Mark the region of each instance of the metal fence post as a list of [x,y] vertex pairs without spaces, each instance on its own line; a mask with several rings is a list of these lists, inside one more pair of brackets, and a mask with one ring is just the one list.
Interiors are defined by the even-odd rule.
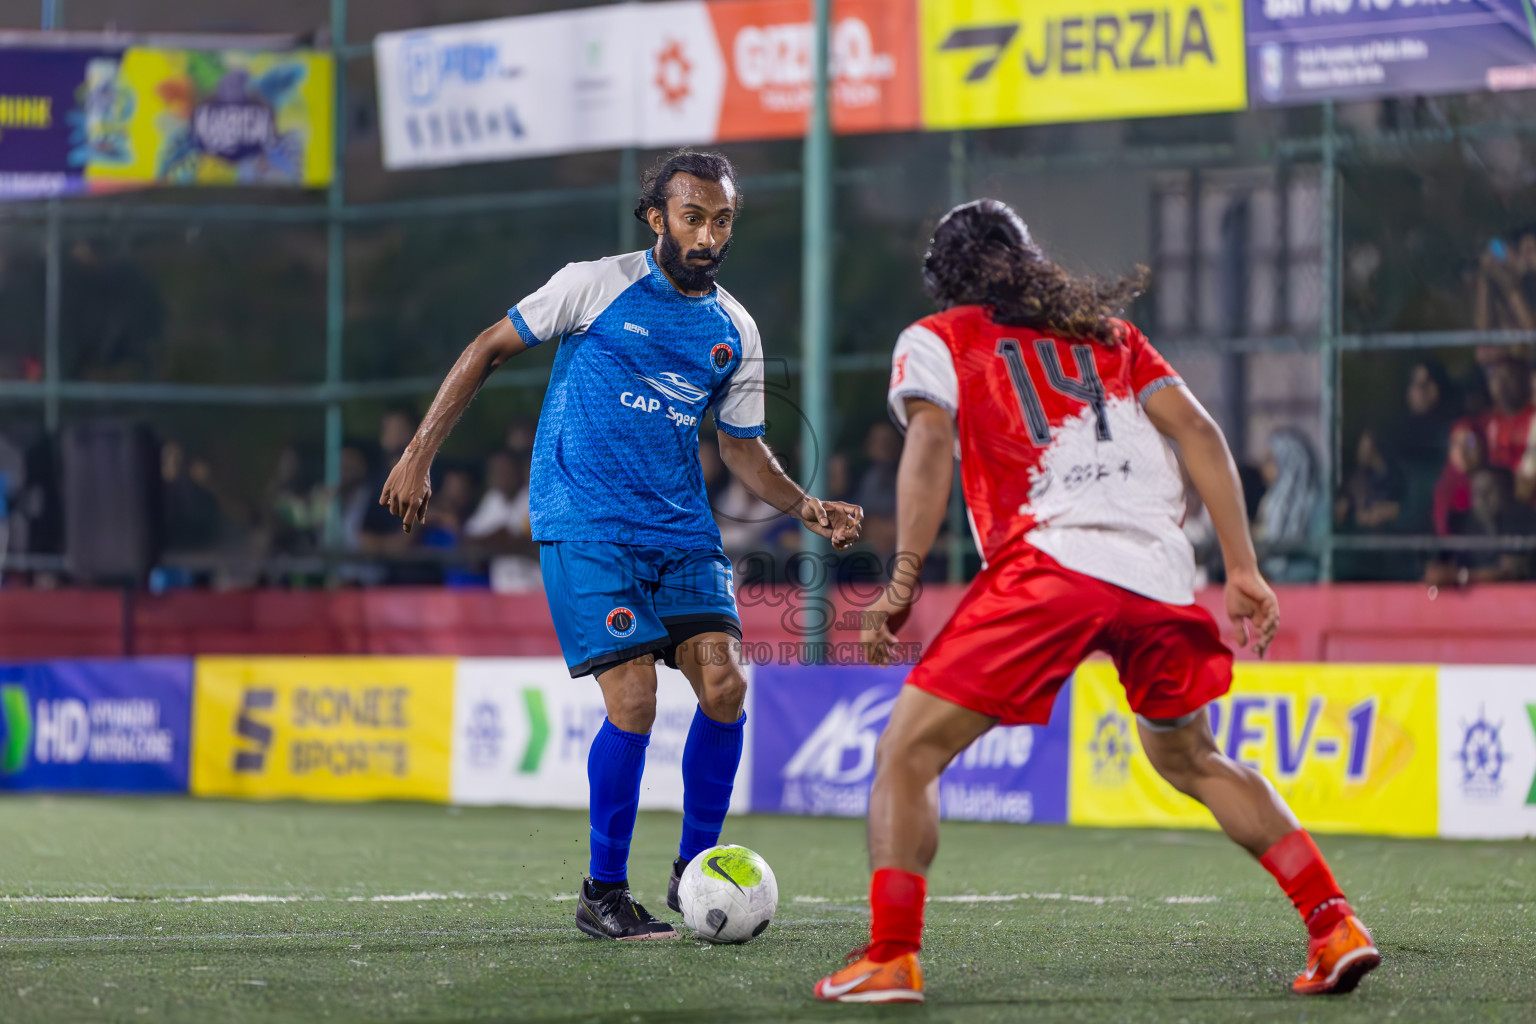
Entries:
[[1322,118],[1320,203],[1322,220],[1321,261],[1323,275],[1319,316],[1320,402],[1322,433],[1319,457],[1321,499],[1326,513],[1320,555],[1319,577],[1322,582],[1331,582],[1334,577],[1333,509],[1336,490],[1338,418],[1339,354],[1336,340],[1339,330],[1340,259],[1335,105],[1331,99],[1323,103]]
[[[348,7],[348,0],[331,0],[331,51],[334,63],[332,153],[332,178],[327,195],[326,328],[326,384],[328,389],[339,389],[343,375],[345,320],[345,231],[343,218],[345,202],[346,64],[344,53]],[[331,498],[326,521],[326,547],[333,550],[341,546],[341,455],[343,440],[343,411],[339,397],[333,393],[325,406],[325,483]]]
[[[830,398],[830,353],[833,233],[831,223],[832,167],[828,56],[831,0],[814,0],[813,51],[813,95],[803,153],[802,363],[801,392],[803,415],[799,460],[804,476],[802,483],[812,495],[822,495],[826,479],[826,463],[832,440],[828,433]],[[824,539],[806,529],[804,550],[811,559],[812,578],[804,596],[811,615],[807,641],[825,643],[829,624],[815,618],[822,609],[830,614],[828,570],[824,558],[830,548]]]
[[[63,247],[61,200],[55,197],[47,202],[45,237],[45,286],[43,367],[45,428],[50,435],[58,432],[61,420],[60,386],[62,378],[61,336]],[[42,0],[41,27],[45,32],[63,28],[63,0]]]
[[[969,529],[959,465],[957,460],[953,477],[947,518],[948,534],[946,549],[946,580],[952,584],[965,582],[965,542]],[[965,131],[954,131],[950,137],[949,170],[949,203],[952,208],[966,202],[970,196],[970,174],[968,140]]]

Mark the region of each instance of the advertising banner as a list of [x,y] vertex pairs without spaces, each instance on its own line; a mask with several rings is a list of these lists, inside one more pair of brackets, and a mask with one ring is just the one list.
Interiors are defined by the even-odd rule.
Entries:
[[[642,116],[642,137],[653,146],[666,134],[654,125],[678,96],[693,90],[693,67],[724,68],[709,141],[800,137],[805,132],[811,100],[813,31],[810,0],[728,0],[696,5],[706,13],[704,19],[689,19],[692,32],[674,32],[671,24],[651,41],[648,66],[642,65],[641,76],[648,84]],[[831,113],[834,132],[847,133],[915,130],[921,125],[915,8],[911,0],[834,0],[830,41]],[[704,91],[711,84],[708,73],[698,83]]]
[[[6,49],[0,60],[0,200],[50,197],[77,193],[84,189],[83,171],[86,162],[85,125],[87,70],[92,61],[104,57],[99,51],[67,49]],[[115,65],[115,53],[105,56],[109,65]]]
[[86,179],[97,189],[159,185],[242,185],[324,187],[330,181],[333,143],[333,63],[330,54],[306,51],[274,52],[175,50],[132,47],[124,53],[114,79],[98,83],[86,129],[91,153]]
[[0,667],[0,789],[138,792],[185,792],[187,788],[191,703],[191,662],[186,658],[44,662]]
[[340,800],[399,799],[448,800],[455,661],[448,658],[239,658],[209,657],[196,660],[191,791],[198,796]]
[[[1305,826],[1316,831],[1423,836],[1436,834],[1437,733],[1436,670],[1433,666],[1237,664],[1232,693],[1211,705],[1212,727],[1222,752],[1265,773]],[[1071,822],[1083,825],[1216,827],[1208,812],[1158,777],[1139,744],[1135,722],[1111,663],[1094,661],[1081,667],[1075,676],[1072,716]]]
[[[752,808],[754,812],[857,817],[867,812],[877,741],[887,722],[907,671],[899,668],[761,666],[756,673],[753,704]],[[1073,702],[1068,689],[1061,691],[1050,725],[994,728],[960,755],[940,779],[941,816],[961,820],[1060,823],[1066,821],[1069,705]]]
[[923,123],[932,130],[1240,110],[1247,105],[1242,10],[1237,0],[1183,0],[1167,4],[1149,4],[1136,0],[1113,0],[1091,5],[1078,0],[919,0]]
[[[393,170],[631,146],[659,147],[737,139],[791,137],[803,134],[810,106],[810,0],[689,1],[600,7],[378,35],[374,42],[385,166]],[[835,6],[832,44],[834,128],[846,132],[909,130],[919,126],[915,16],[911,2],[840,0]]]
[[635,135],[635,104],[628,24],[633,20],[627,8],[594,8],[377,35],[374,47],[385,168],[396,169],[515,158],[631,145]]
[[1262,106],[1319,102],[1325,99],[1359,100],[1398,95],[1433,94],[1536,87],[1536,27],[1529,0],[1337,0],[1321,3],[1299,0],[1245,0],[1251,105]]
[[[459,662],[454,699],[451,797],[454,803],[583,808],[588,805],[587,761],[591,743],[606,716],[601,691],[591,676],[573,680],[561,658],[537,659],[466,659]],[[657,715],[647,750],[640,802],[641,809],[681,810],[683,791],[681,768],[682,753],[697,707],[696,696],[681,672],[658,665]],[[749,712],[748,741],[733,797],[733,811],[745,812],[750,791],[750,744],[752,717]]]
[[1439,823],[1441,836],[1460,838],[1507,838],[1536,836],[1536,669],[1529,667],[1482,667],[1458,666],[1439,669]]

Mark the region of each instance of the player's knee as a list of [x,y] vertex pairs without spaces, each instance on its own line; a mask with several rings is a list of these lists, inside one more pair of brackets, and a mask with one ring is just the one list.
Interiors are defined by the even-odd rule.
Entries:
[[649,733],[656,717],[656,698],[654,686],[635,685],[612,689],[605,693],[605,703],[608,716],[615,726],[628,732]]
[[700,705],[705,715],[716,721],[729,724],[739,719],[745,703],[747,688],[745,676],[733,665],[726,665],[706,680],[700,692]]
[[1213,759],[1220,759],[1220,753],[1213,745],[1199,742],[1185,742],[1147,745],[1149,758],[1160,775],[1181,793],[1193,796],[1203,779],[1211,775],[1216,766]]
[[881,736],[876,747],[876,775],[898,772],[922,779],[936,778],[946,764],[948,759],[944,752],[924,742],[917,735],[888,728]]

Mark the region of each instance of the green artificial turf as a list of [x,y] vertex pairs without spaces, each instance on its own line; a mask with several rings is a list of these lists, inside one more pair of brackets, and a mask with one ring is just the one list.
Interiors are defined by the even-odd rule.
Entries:
[[[188,800],[5,797],[0,800],[0,1006],[0,1021],[294,1021],[599,1020],[612,1022],[822,1020],[1018,1021],[1530,1021],[1536,1018],[1536,845],[1322,837],[1320,844],[1378,941],[1387,962],[1352,997],[1302,1000],[1285,989],[1304,957],[1301,923],[1265,873],[1217,834],[948,824],[930,885],[927,1007],[821,1007],[808,998],[811,983],[865,938],[863,824],[856,820],[733,818],[724,838],[759,850],[777,870],[782,904],[773,928],[746,947],[711,947],[698,942],[619,944],[588,940],[571,927],[572,895],[584,871],[585,816],[581,813],[407,805],[247,804]],[[645,813],[632,852],[632,881],[640,899],[660,913],[679,817]],[[125,902],[23,901],[26,896],[112,896]],[[304,898],[288,902],[209,902],[227,896]],[[962,902],[949,897],[992,894],[1016,898]]]

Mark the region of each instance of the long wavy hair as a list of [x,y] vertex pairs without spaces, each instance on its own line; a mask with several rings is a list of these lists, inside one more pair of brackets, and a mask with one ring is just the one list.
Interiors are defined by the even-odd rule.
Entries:
[[1026,327],[1059,337],[1114,345],[1120,342],[1120,332],[1113,320],[1145,289],[1147,269],[1138,265],[1131,276],[1112,280],[1089,275],[1073,275],[1049,259],[1031,237],[1022,219],[1009,205],[989,198],[956,206],[939,221],[925,255],[924,276],[926,291],[943,308],[971,304],[988,307],[995,322]]

